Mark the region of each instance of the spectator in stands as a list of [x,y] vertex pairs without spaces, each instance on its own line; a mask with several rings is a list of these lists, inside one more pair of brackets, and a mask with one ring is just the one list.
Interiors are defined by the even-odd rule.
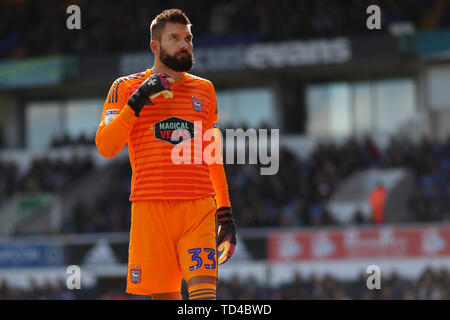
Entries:
[[352,223],[353,224],[357,225],[361,225],[366,223],[368,222],[363,213],[361,209],[362,208],[358,208],[355,212],[353,216]]
[[374,190],[370,193],[369,198],[369,202],[371,210],[372,216],[372,221],[377,224],[380,224],[384,222],[384,218],[385,208],[386,203],[387,191],[385,187],[382,182],[378,182]]

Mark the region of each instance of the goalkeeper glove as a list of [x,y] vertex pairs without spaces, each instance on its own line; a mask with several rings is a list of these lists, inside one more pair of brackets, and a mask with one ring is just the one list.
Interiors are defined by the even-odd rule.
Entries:
[[157,74],[153,74],[143,82],[140,86],[129,98],[127,103],[135,112],[136,117],[139,117],[139,114],[145,104],[149,102],[153,104],[151,100],[162,94],[164,98],[173,98],[173,93],[170,88],[170,84],[175,82],[173,78],[167,74],[159,73]]
[[218,226],[218,234],[217,238],[218,250],[218,263],[222,264],[229,260],[233,254],[235,249],[236,243],[236,227],[234,219],[232,213],[231,207],[222,207],[217,210],[216,214]]

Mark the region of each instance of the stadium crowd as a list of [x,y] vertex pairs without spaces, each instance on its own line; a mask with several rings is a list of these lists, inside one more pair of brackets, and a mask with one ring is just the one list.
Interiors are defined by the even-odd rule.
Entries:
[[28,168],[22,172],[14,161],[0,161],[0,207],[9,200],[16,194],[21,193],[36,194],[44,192],[62,192],[80,177],[90,172],[94,167],[91,157],[80,157],[74,156],[68,161],[61,159],[52,159],[45,157],[34,158]]
[[67,135],[69,134],[65,134],[58,136],[54,136],[50,143],[50,147],[53,148],[65,147],[72,146],[88,146],[90,145],[94,147],[95,143],[93,139],[89,139],[89,137],[95,136],[95,132],[89,136],[83,133],[81,133],[78,137],[74,137]]
[[[415,222],[450,221],[450,185],[448,179],[450,172],[450,140],[440,143],[424,139],[419,143],[393,137],[386,150],[380,150],[370,138],[359,140],[351,138],[342,144],[330,143],[320,143],[307,159],[299,159],[285,148],[280,150],[279,173],[269,176],[260,175],[259,165],[225,165],[231,200],[239,227],[314,226],[329,226],[338,224],[326,207],[327,201],[340,182],[358,169],[367,168],[386,168],[402,166],[409,169],[415,174],[416,182],[407,202],[407,208],[400,222]],[[65,218],[61,233],[120,232],[129,231],[129,220],[130,204],[128,200],[130,189],[131,169],[127,159],[118,165],[114,179],[101,196],[88,203],[78,201]],[[69,161],[44,158],[34,159],[26,172],[19,172],[17,165],[9,161],[0,161],[0,206],[18,193],[61,192],[79,177],[90,172],[94,167],[92,159],[75,157]],[[373,223],[363,218],[361,214],[355,211],[353,224]]]
[[233,299],[256,300],[446,300],[450,299],[450,291],[448,286],[450,282],[450,275],[447,269],[435,270],[428,268],[416,279],[401,278],[397,273],[393,273],[389,276],[381,278],[381,290],[368,290],[366,282],[368,276],[362,273],[354,280],[340,280],[330,275],[320,277],[313,275],[309,277],[304,277],[298,272],[292,280],[274,288],[260,285],[253,279],[240,279],[236,277],[230,281],[221,281],[218,285],[218,299],[223,300]]
[[[322,276],[313,275],[306,277],[299,273],[295,274],[291,280],[275,286],[268,286],[260,283],[253,277],[242,278],[235,276],[228,280],[219,280],[217,290],[217,300],[224,300],[450,300],[450,273],[446,268],[436,269],[426,268],[418,278],[405,278],[395,272],[381,278],[381,290],[369,290],[366,285],[367,275],[362,272],[357,279],[349,280],[341,280],[329,274]],[[119,286],[101,290],[98,286],[93,288],[84,288],[80,290],[68,290],[64,282],[46,280],[43,285],[38,285],[34,279],[30,279],[30,285],[28,289],[22,289],[11,286],[6,280],[0,281],[0,300],[74,300],[78,299],[125,300],[146,300],[147,296],[132,295],[124,293],[123,283]],[[187,300],[187,287],[183,283],[182,290],[182,298]]]
[[[309,158],[299,159],[286,149],[280,149],[279,173],[269,176],[260,175],[258,165],[226,165],[231,201],[239,227],[253,227],[301,226],[305,227],[338,225],[326,207],[327,201],[340,182],[358,169],[365,168],[386,168],[402,166],[409,169],[415,174],[416,180],[414,190],[411,194],[401,222],[417,222],[450,221],[450,186],[447,182],[450,171],[450,140],[440,143],[424,139],[419,143],[414,143],[406,139],[393,138],[386,150],[380,150],[369,137],[360,141],[351,138],[341,145],[334,143],[323,143],[318,145]],[[129,163],[125,161],[117,169],[116,179],[109,185],[103,196],[98,198],[91,205],[79,202],[73,209],[64,224],[62,233],[72,233],[129,231],[129,220],[130,205],[128,201],[131,171]],[[353,224],[371,223],[355,212]]]
[[[0,58],[7,58],[61,54],[96,55],[148,50],[148,40],[141,36],[148,30],[151,19],[164,9],[175,7],[184,10],[193,22],[194,44],[198,46],[243,44],[255,41],[276,41],[297,38],[304,39],[366,33],[367,6],[374,4],[379,5],[382,12],[383,25],[387,26],[393,22],[409,22],[417,29],[429,29],[448,26],[449,6],[441,7],[435,5],[440,1],[412,0],[281,0],[277,1],[267,0],[212,1],[206,0],[189,1],[185,0],[135,0],[95,1],[79,0],[67,2],[60,2],[52,0],[35,1],[29,0],[0,1]],[[69,4],[79,5],[81,12],[81,30],[69,30],[66,26],[66,21],[69,15],[66,11]],[[383,28],[382,32],[387,32],[388,28]]]
[[[319,144],[309,159],[297,159],[285,149],[280,153],[280,169],[278,174],[273,176],[260,176],[256,166],[227,166],[231,180],[230,191],[233,205],[237,213],[240,226],[305,226],[336,225],[325,203],[341,181],[357,170],[365,168],[385,168],[400,167],[409,168],[414,174],[416,179],[415,190],[410,196],[408,203],[408,209],[404,214],[401,222],[424,222],[450,220],[450,187],[447,182],[450,171],[450,140],[440,143],[424,139],[419,143],[413,143],[411,140],[393,137],[386,150],[380,150],[369,137],[359,141],[350,137],[344,144],[327,143]],[[370,219],[365,221],[355,212],[354,223],[371,223]]]

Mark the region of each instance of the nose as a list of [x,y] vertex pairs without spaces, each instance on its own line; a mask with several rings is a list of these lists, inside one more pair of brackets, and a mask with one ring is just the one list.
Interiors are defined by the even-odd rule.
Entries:
[[180,44],[180,50],[188,51],[186,50],[188,49],[190,45],[188,41],[184,40],[182,40]]

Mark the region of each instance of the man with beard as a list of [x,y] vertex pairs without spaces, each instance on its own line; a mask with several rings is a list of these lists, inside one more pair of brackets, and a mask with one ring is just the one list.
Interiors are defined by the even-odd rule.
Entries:
[[[219,139],[216,94],[211,81],[186,73],[194,67],[191,23],[184,13],[176,8],[160,13],[152,22],[150,27],[151,39],[150,46],[155,58],[153,67],[143,72],[117,79],[111,87],[105,103],[95,141],[100,154],[108,158],[113,157],[127,144],[132,173],[131,190],[131,222],[127,285],[127,293],[143,295],[149,295],[154,299],[181,299],[181,282],[183,277],[187,284],[190,299],[216,299],[217,266],[225,262],[232,256],[236,242],[236,230],[230,203],[226,178],[221,157],[219,162],[205,161],[203,155],[206,144],[200,136],[201,150],[197,150],[198,135],[208,130],[216,130],[213,139]],[[186,150],[191,150],[195,161],[177,164],[173,161],[173,150],[176,144],[190,144]],[[194,131],[194,122],[201,125]]]

